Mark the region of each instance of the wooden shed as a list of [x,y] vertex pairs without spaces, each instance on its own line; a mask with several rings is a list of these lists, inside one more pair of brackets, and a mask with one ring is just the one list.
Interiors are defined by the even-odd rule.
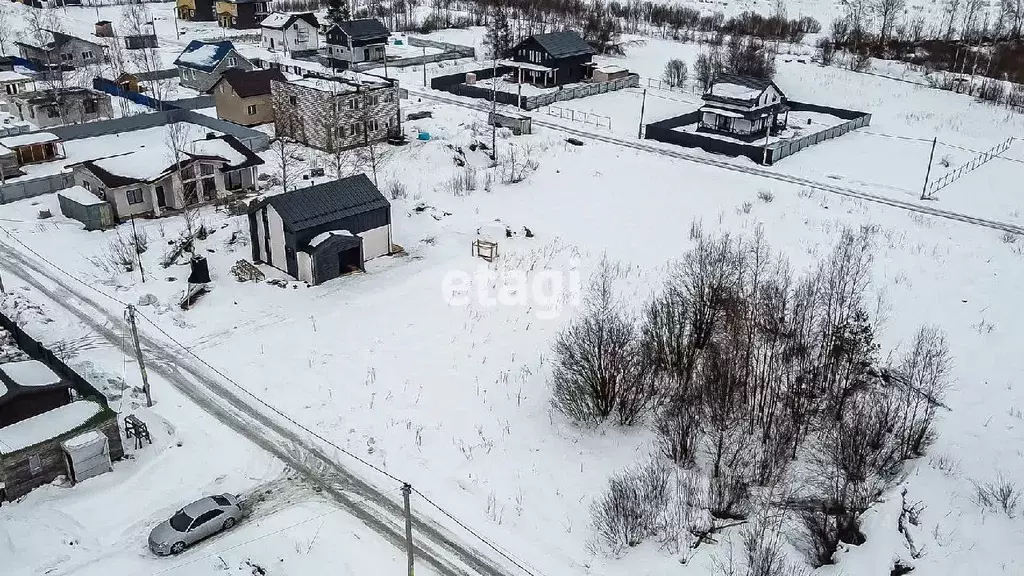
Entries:
[[[97,431],[103,435],[106,441],[101,453],[103,459],[116,460],[123,456],[123,447],[115,413],[101,403],[89,400],[80,400],[0,429],[0,501],[17,499],[39,486],[51,482],[59,476],[73,478],[77,475],[95,474],[102,465],[89,459],[98,455],[91,452],[101,443],[95,435],[83,436],[86,432]],[[74,463],[78,463],[79,469],[74,469]],[[69,456],[74,451],[77,458]]]

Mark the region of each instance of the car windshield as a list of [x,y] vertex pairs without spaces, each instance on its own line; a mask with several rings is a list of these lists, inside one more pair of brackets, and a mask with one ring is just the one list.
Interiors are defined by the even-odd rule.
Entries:
[[186,514],[183,510],[179,510],[170,520],[170,526],[179,532],[186,532],[193,520],[193,519]]

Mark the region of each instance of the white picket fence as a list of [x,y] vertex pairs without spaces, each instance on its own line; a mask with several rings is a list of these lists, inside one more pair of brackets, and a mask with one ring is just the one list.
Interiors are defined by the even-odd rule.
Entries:
[[550,105],[543,108],[547,115],[579,123],[585,125],[590,125],[604,129],[611,130],[612,126],[611,117],[594,113],[586,112],[564,107]]

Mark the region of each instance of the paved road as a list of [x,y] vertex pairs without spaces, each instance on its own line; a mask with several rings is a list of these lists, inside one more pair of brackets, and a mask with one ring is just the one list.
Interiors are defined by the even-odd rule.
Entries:
[[[626,139],[574,128],[534,118],[533,125],[547,128],[585,139],[595,140],[648,153],[655,154],[783,182],[917,213],[1016,234],[1024,235],[1024,226],[976,217],[966,214],[944,210],[922,204],[890,198],[885,196],[838,186],[793,175],[778,172],[758,166],[737,163],[714,157],[705,156],[680,150],[667,149],[638,140]],[[488,113],[491,105],[477,102],[469,102],[445,95],[441,92],[410,88],[409,94],[435,101]]]
[[[329,456],[317,442],[299,429],[264,409],[258,409],[239,392],[172,344],[154,339],[145,334],[145,326],[140,326],[140,336],[150,372],[159,376],[190,400],[230,428],[279,458],[299,472],[362,522],[399,548],[404,550],[404,507],[397,501],[398,485],[381,487],[369,483]],[[117,349],[121,346],[124,321],[120,313],[112,313],[97,302],[102,297],[47,265],[23,254],[10,238],[0,235],[0,266],[8,276],[16,277],[45,295]],[[513,576],[514,572],[460,541],[446,529],[427,519],[416,517],[413,525],[417,559],[440,576]]]

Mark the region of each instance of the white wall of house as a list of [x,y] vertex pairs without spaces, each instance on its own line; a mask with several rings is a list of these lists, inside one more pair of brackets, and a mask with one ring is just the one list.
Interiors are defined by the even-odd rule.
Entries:
[[153,210],[153,186],[148,184],[141,184],[106,190],[106,199],[114,205],[117,215],[121,219],[135,215],[147,214]]
[[295,22],[289,27],[283,29],[261,28],[261,41],[262,45],[265,49],[285,52],[318,50],[320,46],[319,36],[316,29],[304,21],[300,20]]
[[273,266],[285,271],[287,271],[287,266],[285,248],[285,241],[283,221],[272,205],[267,205],[267,220],[270,238],[271,257],[273,262]]
[[391,253],[390,230],[390,225],[386,225],[357,234],[363,239],[363,256],[364,260],[368,260]]
[[758,107],[765,106],[778,102],[779,102],[782,96],[780,92],[772,85],[770,85],[761,96],[758,102]]
[[307,253],[303,251],[299,251],[296,256],[297,260],[298,275],[297,279],[301,281],[307,281],[310,285],[314,283],[312,270],[313,266],[311,256]]

